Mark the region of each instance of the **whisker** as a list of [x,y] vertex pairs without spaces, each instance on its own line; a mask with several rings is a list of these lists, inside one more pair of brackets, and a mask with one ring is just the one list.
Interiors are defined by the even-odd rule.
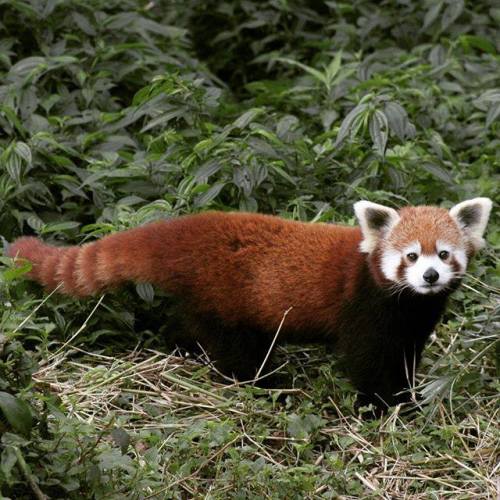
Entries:
[[396,282],[389,287],[390,297],[397,295],[399,301],[401,295],[405,290],[409,290],[412,291],[412,289],[406,281],[401,281],[403,282]]

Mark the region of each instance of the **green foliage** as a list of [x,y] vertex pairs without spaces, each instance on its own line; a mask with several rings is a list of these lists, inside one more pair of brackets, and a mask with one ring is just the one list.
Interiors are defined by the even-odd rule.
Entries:
[[[20,234],[42,234],[45,240],[78,243],[152,220],[208,209],[262,211],[302,220],[353,222],[351,203],[363,198],[394,205],[433,203],[449,206],[470,196],[489,196],[498,202],[500,93],[499,38],[500,9],[487,0],[403,2],[296,0],[167,1],[117,0],[0,0],[0,234],[9,241]],[[395,411],[380,422],[362,422],[352,413],[353,391],[321,349],[288,347],[280,353],[293,385],[281,391],[222,386],[206,366],[168,354],[150,320],[170,313],[160,292],[144,284],[90,303],[52,296],[40,301],[41,291],[21,278],[30,268],[13,268],[8,258],[1,257],[0,302],[0,407],[2,430],[0,470],[0,494],[19,499],[45,494],[57,498],[173,498],[205,496],[216,498],[324,498],[381,496],[486,498],[494,495],[493,471],[498,450],[499,343],[498,338],[498,220],[494,216],[487,233],[489,247],[475,263],[466,284],[454,297],[451,308],[424,358],[419,385],[427,405],[412,421]]]

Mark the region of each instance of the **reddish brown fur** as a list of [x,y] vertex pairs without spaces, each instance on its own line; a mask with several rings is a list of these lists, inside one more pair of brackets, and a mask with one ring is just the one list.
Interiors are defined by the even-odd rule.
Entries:
[[285,322],[296,330],[312,328],[321,330],[334,321],[340,307],[357,292],[357,277],[365,257],[358,249],[361,238],[360,229],[333,225],[301,223],[264,215],[212,212],[159,222],[112,235],[80,247],[51,247],[34,238],[21,238],[10,247],[9,255],[33,262],[30,277],[52,291],[62,282],[60,292],[80,297],[99,293],[128,281],[155,283],[167,291],[180,294],[196,303],[196,309],[203,314],[215,314],[228,325],[257,321],[262,328],[276,327],[286,310],[293,306]]
[[420,242],[423,254],[434,254],[436,251],[436,244],[437,240],[442,240],[453,245],[463,245],[463,236],[456,223],[450,216],[448,211],[441,208],[429,206],[421,206],[417,207],[403,207],[399,212],[401,218],[388,241],[395,249],[401,250],[413,242],[417,241]]

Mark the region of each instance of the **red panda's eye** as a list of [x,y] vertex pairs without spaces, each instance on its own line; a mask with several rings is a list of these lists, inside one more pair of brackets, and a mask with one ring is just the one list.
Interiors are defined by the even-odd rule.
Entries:
[[418,255],[416,253],[412,252],[411,252],[407,254],[407,257],[409,261],[414,262],[418,259]]
[[439,254],[438,253],[440,259],[445,260],[449,257],[449,252],[444,250],[442,251],[440,251]]

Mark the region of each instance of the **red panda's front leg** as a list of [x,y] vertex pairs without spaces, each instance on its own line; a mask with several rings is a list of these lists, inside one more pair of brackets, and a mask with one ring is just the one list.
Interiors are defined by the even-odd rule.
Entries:
[[423,341],[405,345],[394,341],[392,346],[373,346],[369,349],[360,350],[354,355],[348,356],[350,362],[345,364],[347,373],[359,392],[355,407],[373,405],[377,414],[384,412],[389,407],[402,403],[409,403],[414,399],[411,390],[414,385],[416,371],[419,364],[424,345]]
[[344,359],[346,372],[360,393],[356,404],[357,408],[371,404],[375,407],[375,411],[378,415],[394,405],[413,402],[415,396],[412,392],[423,349],[428,335],[408,335],[408,332],[401,331],[397,336],[389,334],[381,335],[373,334],[371,338],[364,337],[362,346],[358,345],[355,349],[345,352]]
[[350,305],[357,312],[355,316],[350,308],[341,326],[341,335],[336,345],[344,370],[359,392],[358,407],[371,403],[381,411],[400,403],[410,402],[412,398],[411,389],[415,382],[415,378],[425,344],[440,317],[445,304],[445,297],[423,298],[410,297],[402,298],[395,302],[392,297],[384,297],[380,291],[376,291],[376,300],[360,300]]

